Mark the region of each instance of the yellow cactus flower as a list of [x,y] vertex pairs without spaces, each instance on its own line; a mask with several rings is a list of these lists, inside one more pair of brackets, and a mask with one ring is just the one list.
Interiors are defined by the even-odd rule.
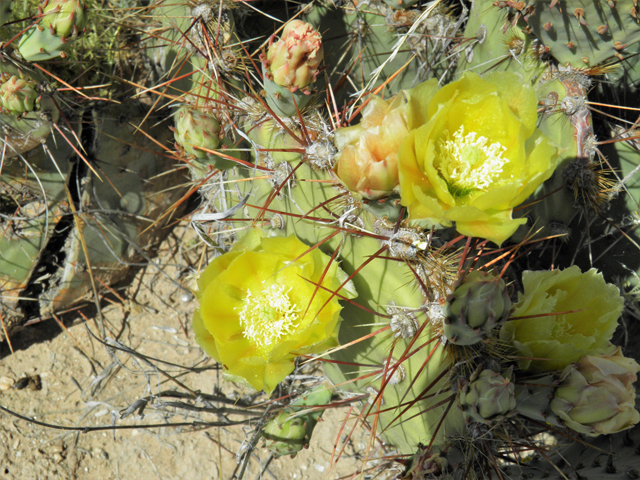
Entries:
[[508,321],[500,330],[500,339],[513,345],[521,358],[518,363],[521,369],[537,372],[561,370],[585,356],[610,353],[614,348],[610,341],[625,303],[617,287],[606,283],[602,275],[593,268],[583,274],[576,265],[564,270],[544,271],[524,271],[522,279],[525,293],[519,293],[519,300],[511,317],[530,317]]
[[480,77],[467,71],[458,81],[445,85],[420,106],[420,111],[411,107],[410,120],[412,130],[399,149],[399,170],[401,201],[408,209],[410,220],[422,220],[431,225],[450,226],[455,223],[456,228],[461,234],[489,239],[499,245],[512,235],[527,219],[512,219],[512,209],[520,204],[551,176],[558,162],[557,150],[536,126],[537,118],[537,100],[534,90],[515,73],[499,72]]
[[[200,308],[194,313],[193,324],[196,340],[205,351],[224,366],[227,374],[238,379],[243,379],[255,389],[271,393],[278,383],[293,371],[295,356],[322,352],[337,345],[341,306],[336,295],[331,298],[331,292],[337,291],[347,277],[335,262],[317,248],[304,255],[309,247],[294,236],[265,238],[259,229],[252,229],[231,251],[215,259],[202,273],[198,282]],[[352,298],[356,295],[350,282],[338,292],[342,297]]]

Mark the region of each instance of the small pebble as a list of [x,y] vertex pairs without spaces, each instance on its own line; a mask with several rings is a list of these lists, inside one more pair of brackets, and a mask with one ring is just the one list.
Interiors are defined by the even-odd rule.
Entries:
[[65,449],[65,445],[61,444],[53,444],[50,449],[50,453],[54,454],[57,453],[63,453]]
[[32,390],[37,391],[42,390],[42,384],[40,375],[35,375],[30,378],[29,377],[28,386],[30,390]]
[[107,452],[97,447],[94,447],[91,452],[92,456],[95,458],[105,459],[105,460],[109,458],[109,456]]
[[177,329],[173,328],[174,327],[160,326],[154,326],[156,325],[150,327],[153,328],[153,329],[174,334],[177,333]]
[[181,296],[180,298],[183,303],[187,303],[191,301],[193,297],[194,296],[190,293],[184,292]]
[[25,388],[26,388],[29,383],[30,378],[25,376],[25,377],[20,378],[13,386],[14,389],[21,390]]
[[190,344],[184,340],[179,338],[175,335],[172,336],[172,337],[177,344],[181,346],[187,346]]
[[9,389],[15,384],[15,380],[9,377],[2,376],[4,377],[0,377],[0,391],[4,391]]

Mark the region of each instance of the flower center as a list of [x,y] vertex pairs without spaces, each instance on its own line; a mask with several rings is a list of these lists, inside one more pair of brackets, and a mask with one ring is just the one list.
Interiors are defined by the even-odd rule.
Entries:
[[504,165],[508,163],[509,159],[503,157],[503,153],[508,149],[498,142],[490,144],[488,139],[483,136],[478,136],[476,132],[465,133],[462,125],[453,135],[453,141],[449,136],[448,131],[438,145],[440,153],[437,160],[436,166],[448,185],[451,194],[455,196],[463,196],[478,190],[484,191],[493,184],[503,171]]
[[261,350],[266,350],[281,339],[295,332],[298,326],[301,309],[289,299],[288,293],[291,289],[285,291],[284,285],[273,284],[255,295],[249,290],[243,307],[239,313],[240,323],[244,329],[243,334],[245,338],[250,338]]

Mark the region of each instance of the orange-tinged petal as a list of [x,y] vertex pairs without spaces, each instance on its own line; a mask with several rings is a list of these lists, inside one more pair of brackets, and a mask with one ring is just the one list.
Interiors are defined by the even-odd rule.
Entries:
[[371,97],[363,110],[362,122],[355,126],[337,129],[335,136],[335,144],[339,151],[336,157],[335,172],[338,177],[350,191],[357,195],[372,200],[392,195],[398,187],[397,151],[404,137],[408,134],[407,119],[407,106],[399,96],[386,101],[378,97]]

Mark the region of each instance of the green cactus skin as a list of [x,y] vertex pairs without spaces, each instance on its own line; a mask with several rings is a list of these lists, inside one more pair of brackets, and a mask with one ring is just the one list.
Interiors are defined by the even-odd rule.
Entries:
[[38,27],[33,27],[22,36],[19,43],[19,52],[23,59],[34,62],[48,60],[62,56],[65,50],[70,46],[71,40],[63,39],[53,34],[47,29],[39,30]]
[[[350,95],[368,88],[372,90],[388,81],[383,91],[386,97],[404,89],[409,89],[421,81],[431,77],[442,78],[444,82],[453,73],[444,57],[459,27],[444,11],[435,10],[420,23],[411,35],[406,34],[423,12],[422,10],[393,10],[380,0],[362,3],[357,8],[351,0],[337,8],[334,2],[326,0],[314,4],[304,18],[320,32],[333,32],[324,39],[327,70],[338,107],[351,100]],[[389,57],[404,36],[405,37],[394,58]],[[375,81],[371,82],[373,74],[379,67],[383,67]],[[420,53],[413,59],[414,53]]]
[[302,448],[308,448],[313,430],[324,412],[321,408],[316,409],[312,407],[321,407],[330,403],[332,393],[332,389],[326,385],[320,385],[305,393],[285,408],[285,410],[265,425],[263,432],[265,440],[265,447],[276,456],[291,455],[292,459]]
[[521,74],[526,81],[534,84],[537,79],[545,71],[545,64],[540,60],[544,47],[533,36],[527,35],[519,25],[508,24],[509,28],[504,28],[508,21],[507,12],[481,0],[475,0],[472,5],[463,36],[474,40],[461,46],[457,77],[469,69],[480,74],[490,71],[513,71]]
[[[637,176],[638,159],[640,152],[640,145],[633,130],[629,131],[622,126],[611,127],[610,140],[618,140],[613,143],[600,146],[601,152],[615,170],[617,178],[624,182],[624,186],[619,183],[605,192],[615,207],[608,212],[611,219],[633,238],[637,238],[638,230],[638,220],[640,209],[640,187]],[[601,269],[624,280],[623,286],[635,294],[640,283],[640,263],[637,259],[637,247],[630,242],[618,242],[606,251],[606,255],[600,259]],[[609,178],[616,178],[609,173]]]
[[147,55],[155,66],[158,76],[158,81],[164,84],[163,90],[164,94],[160,100],[163,104],[173,97],[184,99],[189,92],[196,98],[212,101],[220,100],[221,95],[224,100],[228,100],[224,85],[229,83],[232,99],[239,95],[242,85],[238,79],[243,73],[243,57],[236,31],[234,2],[223,2],[222,11],[218,2],[179,2],[159,4],[152,9],[154,22],[149,27],[149,42],[153,47],[146,50]]
[[[58,111],[52,103],[50,110],[48,106],[40,112],[33,112],[23,115],[19,119],[14,115],[8,115],[0,114],[0,121],[6,136],[0,144],[6,143],[5,158],[13,157],[29,151],[39,146],[51,133],[53,124],[57,122],[59,115]],[[50,99],[40,104],[49,104]]]
[[[302,154],[294,150],[302,148],[298,141],[282,128],[281,124],[276,120],[270,116],[266,116],[257,123],[249,122],[245,125],[249,138],[264,149],[274,150],[267,153],[268,157],[277,163],[282,162],[288,162],[293,164],[302,160]],[[298,124],[293,120],[286,122],[287,127],[300,139],[302,132]]]
[[385,3],[391,7],[395,9],[406,9],[411,7],[416,4],[420,0],[384,0]]
[[42,11],[43,16],[40,24],[33,27],[23,34],[19,41],[18,48],[20,54],[26,61],[42,61],[64,56],[64,51],[69,48],[85,28],[87,19],[86,6],[81,0],[45,0]]
[[[155,38],[152,34],[148,40],[157,48],[146,49],[147,54],[159,72],[164,81],[171,79],[177,79],[168,84],[166,88],[166,94],[180,97],[191,91],[198,92],[198,87],[204,80],[204,73],[207,67],[207,62],[205,58],[189,50],[189,42],[184,38],[185,32],[190,31],[191,25],[191,10],[187,4],[177,3],[170,4],[163,4],[152,11],[157,24],[150,27],[154,30],[160,28],[164,33],[162,38]],[[212,95],[205,88],[204,95]]]
[[[586,0],[578,2],[539,0],[529,1],[523,12],[526,23],[543,43],[550,48],[550,53],[563,65],[568,64],[576,68],[594,67],[609,63],[617,63],[620,58],[629,57],[624,68],[615,68],[607,75],[610,82],[618,83],[627,77],[625,81],[632,84],[639,78],[636,70],[637,60],[634,54],[638,52],[638,42],[640,42],[640,28],[636,3],[632,0],[618,0],[614,2],[603,2],[596,0]],[[531,7],[531,14],[526,13]]]
[[281,117],[291,117],[302,111],[307,105],[311,99],[311,94],[300,91],[291,92],[288,88],[278,85],[267,77],[265,71],[264,86],[266,94],[266,98],[269,106],[275,114]]
[[[136,121],[144,118],[145,109],[133,102],[128,113],[131,124],[124,124],[108,111],[93,111],[93,120],[97,131],[102,132],[94,142],[94,154],[97,159],[112,159],[104,164],[101,175],[106,176],[119,187],[116,191],[109,182],[100,181],[93,172],[88,171],[84,190],[80,192],[79,209],[83,211],[104,211],[93,216],[83,216],[81,223],[76,221],[65,243],[65,260],[52,275],[48,288],[40,297],[40,314],[47,314],[82,299],[91,289],[88,268],[90,264],[94,276],[106,284],[112,284],[125,276],[128,270],[122,267],[136,262],[143,252],[137,245],[145,246],[161,234],[158,228],[162,222],[150,229],[148,219],[157,218],[164,214],[167,208],[179,200],[187,189],[186,183],[161,174],[174,166],[174,161],[157,154],[157,145],[150,139],[141,140],[136,138],[135,143],[139,148],[130,148],[128,143],[134,144],[133,137]],[[172,135],[166,123],[149,132],[158,141],[168,141]],[[89,260],[87,260],[80,237],[81,233],[88,248]]]
[[[0,217],[0,227],[5,234],[0,237],[0,282],[3,291],[0,310],[8,335],[24,321],[24,314],[20,306],[20,299],[30,282],[48,243],[54,234],[57,225],[63,216],[69,213],[65,190],[70,170],[69,165],[66,161],[57,160],[55,165],[44,151],[41,147],[30,154],[28,161],[32,169],[27,168],[21,157],[5,158],[0,185],[0,206],[12,205],[11,211],[16,218],[13,222]],[[59,135],[56,139],[49,137],[45,144],[55,159],[67,159],[73,155],[73,150]],[[15,198],[25,197],[25,202],[15,205]],[[4,339],[4,331],[0,329],[0,340]]]
[[[0,202],[5,209],[5,196],[16,198],[19,191],[23,196],[26,190],[31,201],[20,206],[15,214],[18,219],[16,223],[1,221],[4,228],[16,233],[0,237],[0,279],[4,292],[12,292],[0,304],[0,311],[9,334],[35,312],[43,317],[73,304],[84,298],[92,288],[88,268],[90,264],[94,277],[109,285],[126,276],[128,265],[136,262],[145,254],[142,248],[162,236],[162,230],[155,227],[147,230],[152,220],[161,216],[172,205],[179,200],[187,189],[186,178],[176,187],[176,178],[160,174],[175,167],[175,161],[157,153],[159,147],[150,139],[133,138],[134,127],[118,118],[134,121],[144,118],[145,111],[132,102],[125,118],[115,113],[124,111],[113,106],[111,111],[95,111],[92,123],[97,128],[88,132],[95,137],[86,148],[101,163],[100,178],[87,168],[81,167],[82,177],[70,183],[71,164],[67,160],[75,155],[73,148],[58,134],[47,139],[46,147],[52,156],[39,147],[29,154],[27,161],[31,169],[26,168],[24,156],[4,160],[0,190]],[[80,185],[78,210],[92,214],[73,215],[70,207],[67,186]],[[157,142],[168,141],[172,134],[164,122],[150,133]],[[58,243],[64,238],[63,256],[56,252],[57,263],[51,261],[52,252],[48,250],[55,235]],[[51,264],[48,276],[34,274],[44,263]],[[89,260],[85,256],[80,234],[88,248]],[[24,304],[18,299],[32,297],[37,301]],[[76,132],[77,137],[82,137],[82,132]],[[106,175],[111,182],[104,181]]]
[[1,27],[12,19],[11,4],[11,0],[0,0],[0,33],[4,39],[3,31]]

